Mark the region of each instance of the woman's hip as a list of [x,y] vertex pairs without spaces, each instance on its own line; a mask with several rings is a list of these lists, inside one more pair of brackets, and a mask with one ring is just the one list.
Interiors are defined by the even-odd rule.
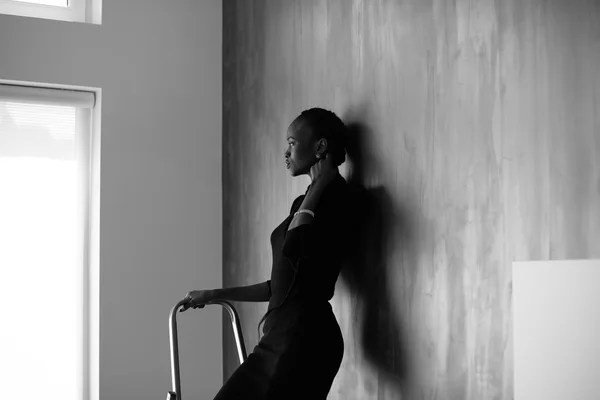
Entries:
[[343,353],[343,337],[338,323],[328,302],[327,306],[323,306],[303,309],[294,313],[288,311],[286,314],[279,313],[270,316],[269,324],[265,323],[265,334],[261,339],[257,347],[273,354],[280,355],[287,351],[291,347],[305,350],[310,353],[324,349],[332,349],[338,355],[340,348]]
[[284,337],[291,336],[295,336],[299,333],[309,332],[335,332],[339,331],[339,327],[331,306],[328,302],[308,304],[310,303],[293,304],[288,304],[280,308],[275,309],[266,317],[263,329],[264,337],[271,335],[275,335]]

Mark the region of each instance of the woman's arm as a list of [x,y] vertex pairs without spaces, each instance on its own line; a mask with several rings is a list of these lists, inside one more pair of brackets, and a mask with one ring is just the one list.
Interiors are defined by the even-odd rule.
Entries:
[[[310,210],[314,212],[316,209],[320,199],[322,193],[325,188],[321,185],[316,184],[311,187],[309,191],[306,195],[299,209],[306,209]],[[310,214],[300,213],[293,218],[288,228],[288,231],[293,229],[299,226],[307,224],[312,224],[313,218]]]
[[206,290],[194,290],[189,292],[185,297],[188,301],[181,309],[180,311],[184,311],[190,308],[203,308],[206,303],[217,300],[247,301],[250,302],[265,302],[270,300],[271,295],[270,280],[257,284],[248,286]]
[[249,302],[265,302],[269,301],[271,296],[270,281],[266,281],[255,285],[218,289],[214,289],[214,300],[244,301]]
[[[303,201],[299,209],[306,209],[315,212],[316,208],[325,189],[339,174],[338,168],[333,163],[333,159],[330,153],[325,153],[325,158],[322,158],[311,166],[310,175],[313,177],[310,188]],[[311,225],[313,217],[306,213],[302,213],[295,216],[292,220],[288,228],[289,231],[302,225]]]
[[294,227],[287,231],[282,248],[282,255],[293,261],[293,267],[298,265],[297,261],[301,259],[310,259],[325,262],[332,257],[338,257],[342,251],[348,232],[347,226],[349,222],[344,192],[333,192],[323,198],[323,202],[315,211],[315,217],[305,214],[298,214],[292,222],[298,220]]

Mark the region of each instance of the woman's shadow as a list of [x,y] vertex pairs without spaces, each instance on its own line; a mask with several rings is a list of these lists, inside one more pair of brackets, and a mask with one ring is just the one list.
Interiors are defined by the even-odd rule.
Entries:
[[[367,180],[382,172],[373,167],[377,162],[367,142],[372,138],[368,125],[363,122],[349,122],[348,126],[347,145],[348,160],[350,165],[348,179],[351,195],[352,222],[350,252],[340,274],[342,283],[346,284],[350,292],[352,304],[356,306],[355,321],[361,324],[354,335],[359,335],[361,348],[365,358],[379,372],[379,381],[384,380],[386,387],[398,394],[398,398],[407,399],[412,398],[415,380],[414,365],[409,348],[408,329],[400,321],[391,296],[394,290],[390,263],[392,253],[415,251],[411,243],[414,233],[408,206],[394,204],[384,186],[370,186]],[[396,268],[411,268],[401,265]],[[408,255],[408,259],[416,259],[412,256]]]

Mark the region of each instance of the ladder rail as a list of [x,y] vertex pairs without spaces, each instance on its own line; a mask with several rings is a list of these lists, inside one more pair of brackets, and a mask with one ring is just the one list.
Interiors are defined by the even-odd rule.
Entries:
[[[179,355],[179,350],[177,328],[177,313],[181,307],[188,303],[189,299],[183,299],[176,304],[170,311],[169,320],[170,352],[172,383],[172,391],[168,392],[167,400],[182,400],[181,391]],[[234,306],[226,300],[214,300],[205,304],[210,305],[214,304],[223,306],[228,311],[230,318],[239,358],[240,364],[246,360],[247,356],[239,316]]]

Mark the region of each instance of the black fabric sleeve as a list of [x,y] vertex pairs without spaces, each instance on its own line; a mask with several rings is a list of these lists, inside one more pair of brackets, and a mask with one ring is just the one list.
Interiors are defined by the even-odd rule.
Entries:
[[304,224],[287,231],[282,251],[283,257],[294,258],[298,257],[301,258],[311,258],[313,254],[312,250],[314,250],[312,245],[314,234],[313,223],[309,224]]
[[269,292],[269,297],[272,297],[271,282],[271,280],[267,280],[266,282],[268,286]]
[[323,207],[316,207],[314,220],[309,224],[304,224],[287,231],[283,246],[282,253],[284,257],[295,259],[316,259],[314,258],[326,259],[336,254],[338,250],[338,245],[341,239],[340,237],[343,233],[343,207],[330,202]]

